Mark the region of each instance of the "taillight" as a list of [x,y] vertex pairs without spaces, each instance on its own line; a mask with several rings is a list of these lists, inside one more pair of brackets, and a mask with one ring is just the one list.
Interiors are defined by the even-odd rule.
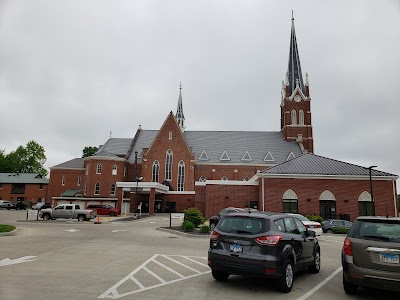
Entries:
[[306,228],[310,228],[310,225],[308,225],[304,224]]
[[283,237],[279,235],[275,235],[273,236],[264,236],[258,237],[254,240],[259,244],[262,245],[275,246],[278,244],[279,240],[283,239],[281,238]]
[[346,256],[353,256],[352,251],[352,244],[350,239],[348,238],[346,238],[344,242],[343,249],[344,252]]
[[321,225],[315,225],[314,228],[321,228]]
[[90,215],[92,215],[93,211],[90,211]]
[[213,240],[217,240],[220,236],[221,235],[217,232],[213,230],[210,235],[210,239]]

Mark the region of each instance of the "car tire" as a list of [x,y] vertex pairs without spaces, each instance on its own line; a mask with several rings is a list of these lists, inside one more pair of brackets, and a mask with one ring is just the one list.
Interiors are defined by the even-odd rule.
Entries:
[[214,230],[215,228],[216,227],[214,223],[211,223],[210,226],[210,230]]
[[283,275],[277,280],[278,286],[278,290],[285,293],[289,293],[292,289],[293,285],[294,273],[294,269],[292,260],[288,258],[288,259],[285,260],[283,267]]
[[228,278],[230,274],[225,272],[212,269],[212,276],[213,276],[215,280],[220,281],[226,281]]
[[86,220],[86,217],[83,215],[78,215],[78,221],[81,221],[82,222]]
[[51,219],[49,214],[45,214],[42,216],[43,220],[48,221]]
[[314,256],[313,263],[312,265],[308,267],[308,271],[311,273],[315,274],[320,272],[321,261],[320,258],[320,251],[318,248],[315,252]]
[[344,273],[343,276],[343,287],[346,294],[353,295],[357,294],[358,286],[348,282],[345,278]]
[[327,228],[326,233],[332,234],[334,232],[330,229],[328,229]]
[[110,212],[110,214],[109,215],[113,217],[114,216],[116,215],[115,212]]

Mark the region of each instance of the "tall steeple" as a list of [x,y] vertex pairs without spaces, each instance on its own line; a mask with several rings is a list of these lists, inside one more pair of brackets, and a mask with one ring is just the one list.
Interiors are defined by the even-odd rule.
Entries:
[[305,91],[304,82],[302,76],[300,60],[298,51],[297,42],[294,23],[293,10],[292,12],[292,20],[290,42],[289,60],[288,61],[287,79],[289,84],[289,93],[292,94],[296,88],[297,83],[301,90],[305,95]]
[[180,82],[180,87],[178,103],[177,112],[175,116],[175,117],[180,128],[182,132],[183,132],[185,128],[184,124],[185,118],[183,113],[182,98],[182,85]]

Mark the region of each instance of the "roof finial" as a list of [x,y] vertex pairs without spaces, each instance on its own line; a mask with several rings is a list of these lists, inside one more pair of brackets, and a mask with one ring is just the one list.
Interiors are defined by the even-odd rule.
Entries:
[[182,83],[180,81],[180,91],[182,88]]
[[110,138],[112,138],[112,131],[110,129]]
[[290,20],[294,21],[293,9],[292,11],[292,19]]

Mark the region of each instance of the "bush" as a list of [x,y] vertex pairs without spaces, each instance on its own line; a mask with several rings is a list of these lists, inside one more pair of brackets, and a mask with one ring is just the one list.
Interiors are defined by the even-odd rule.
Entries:
[[193,207],[191,208],[186,209],[188,210],[184,210],[185,215],[184,217],[184,221],[189,221],[197,227],[203,223],[203,217],[201,212],[196,208]]
[[324,220],[321,216],[317,215],[309,215],[305,217],[307,218],[311,221],[313,221],[318,222],[322,224],[322,223]]
[[12,231],[16,229],[16,227],[11,225],[6,225],[0,224],[0,232],[8,232]]
[[187,220],[183,222],[181,228],[184,232],[193,232],[195,228],[195,225],[191,222]]
[[201,225],[200,232],[203,233],[210,233],[210,229],[209,226],[205,225],[203,225],[202,227]]
[[332,229],[331,227],[332,232],[336,234],[346,234],[350,231],[349,230],[348,228],[337,228],[333,227]]

